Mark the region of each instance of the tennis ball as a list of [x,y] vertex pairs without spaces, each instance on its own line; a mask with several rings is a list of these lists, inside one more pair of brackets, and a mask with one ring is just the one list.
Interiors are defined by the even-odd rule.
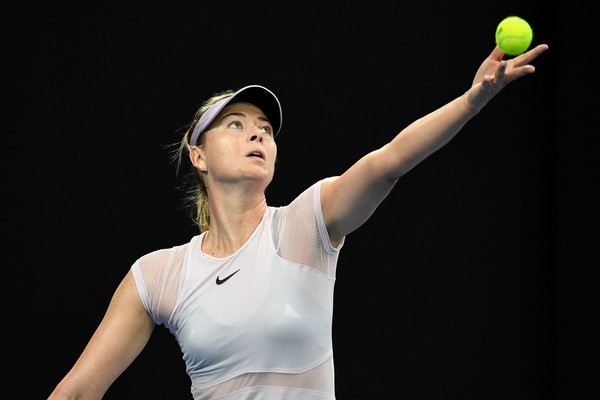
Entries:
[[495,38],[497,44],[503,52],[509,55],[514,56],[518,55],[526,51],[530,45],[532,40],[533,34],[532,30],[528,22],[521,18],[516,16],[509,16],[500,22],[496,30]]

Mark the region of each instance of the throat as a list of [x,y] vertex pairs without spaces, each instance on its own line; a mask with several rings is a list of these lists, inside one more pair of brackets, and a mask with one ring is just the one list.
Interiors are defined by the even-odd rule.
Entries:
[[201,251],[206,254],[216,258],[225,258],[235,253],[246,244],[259,226],[267,210],[255,219],[250,219],[228,224],[219,223],[211,218],[211,224],[210,229],[204,236],[201,245]]

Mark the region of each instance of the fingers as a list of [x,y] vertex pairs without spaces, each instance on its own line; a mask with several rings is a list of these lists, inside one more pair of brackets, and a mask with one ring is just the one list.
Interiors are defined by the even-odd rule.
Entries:
[[491,84],[492,84],[493,76],[486,75],[482,81],[481,84],[484,89],[486,89],[490,88]]
[[500,48],[499,46],[495,46],[494,50],[492,52],[489,56],[488,58],[489,58],[495,61],[501,61],[505,54]]
[[530,50],[518,56],[513,59],[515,66],[522,66],[528,64],[549,48],[546,44],[541,44]]
[[513,68],[510,74],[511,75],[507,75],[507,81],[512,81],[517,79],[525,75],[530,74],[535,72],[535,68],[531,65],[525,65],[525,66]]
[[[517,79],[527,74],[535,73],[535,66],[528,64],[548,49],[548,46],[544,44],[537,46],[531,50],[518,56],[507,62],[502,60],[502,63],[510,64],[508,70],[505,74],[507,80],[510,81]],[[500,72],[500,68],[503,66],[500,66],[498,72]],[[505,72],[506,70],[506,64],[505,66]]]
[[472,87],[470,93],[469,101],[475,106],[481,108],[508,84],[524,75],[535,72],[535,68],[528,63],[548,49],[548,45],[542,44],[519,56],[507,60],[503,60],[504,52],[497,46],[480,67],[477,73]]
[[502,80],[504,79],[507,66],[508,65],[506,61],[501,61],[500,65],[498,67],[496,74],[496,79],[498,80]]
[[[529,63],[539,56],[549,48],[547,44],[540,44],[534,48],[512,59],[515,67],[522,66]],[[505,54],[497,45],[488,58],[496,61],[501,62]]]

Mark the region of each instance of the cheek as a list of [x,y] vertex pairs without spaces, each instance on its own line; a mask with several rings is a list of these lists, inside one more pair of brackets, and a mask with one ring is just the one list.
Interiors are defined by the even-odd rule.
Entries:
[[271,145],[269,151],[272,155],[272,159],[275,161],[277,158],[277,146],[274,141]]
[[206,147],[207,149],[206,154],[207,162],[213,165],[218,164],[226,163],[230,160],[235,148],[234,144],[220,137],[217,137],[207,142]]

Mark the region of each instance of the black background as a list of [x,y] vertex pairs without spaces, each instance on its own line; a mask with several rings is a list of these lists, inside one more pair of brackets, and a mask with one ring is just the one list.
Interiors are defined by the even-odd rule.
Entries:
[[[82,2],[66,6],[20,2],[7,7],[2,15],[5,100],[2,122],[2,244],[4,248],[2,363],[21,398],[45,398],[74,363],[100,321],[115,289],[135,259],[153,250],[187,242],[197,231],[179,208],[181,194],[173,189],[175,174],[169,145],[179,141],[199,104],[214,93],[251,84],[265,85],[279,96],[284,112],[277,173],[266,194],[270,205],[285,205],[317,179],[340,174],[361,156],[387,143],[401,128],[466,91],[479,64],[493,50],[495,25],[504,17],[515,14],[526,18],[534,28],[534,44],[548,43],[551,50],[535,61],[537,72],[507,87],[449,144],[404,177],[366,225],[349,236],[339,259],[335,299],[334,338],[337,398],[494,399],[580,398],[595,379],[587,366],[592,342],[594,250],[596,233],[593,195],[599,172],[594,167],[597,148],[591,46],[586,45],[587,11],[571,2],[365,2],[189,2],[151,2],[114,4]],[[105,399],[190,399],[189,382],[178,345],[164,327],[157,327],[146,349],[108,391]]]

